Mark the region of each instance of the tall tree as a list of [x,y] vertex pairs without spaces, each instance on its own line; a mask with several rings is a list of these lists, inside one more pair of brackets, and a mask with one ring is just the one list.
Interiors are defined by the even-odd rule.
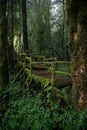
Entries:
[[68,15],[69,31],[69,38],[71,49],[72,65],[72,78],[73,82],[72,89],[72,98],[74,102],[78,107],[83,108],[87,106],[87,1],[83,0],[67,0],[67,9]]
[[9,61],[9,65],[13,70],[14,62],[14,42],[13,44],[14,38],[14,5],[13,7],[14,3],[14,0],[8,0],[8,29],[9,27],[8,32],[9,36],[8,34],[9,39],[8,37],[9,44],[8,51]]
[[24,51],[28,50],[29,46],[28,48],[29,45],[28,44],[28,38],[27,25],[27,18],[26,5],[26,0],[22,0],[22,10],[23,24],[23,41],[24,47]]
[[0,0],[0,90],[7,86],[9,80],[8,71],[8,65],[7,50],[7,25],[6,10],[7,0]]

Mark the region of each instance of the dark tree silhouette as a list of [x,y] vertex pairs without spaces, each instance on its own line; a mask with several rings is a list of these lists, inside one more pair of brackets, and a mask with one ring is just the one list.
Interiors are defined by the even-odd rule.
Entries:
[[0,0],[0,90],[7,86],[9,80],[8,71],[8,65],[7,50],[7,25],[6,10],[7,0]]
[[27,26],[27,19],[26,6],[26,0],[22,0],[22,10],[23,24],[23,37],[24,51],[25,51],[29,49],[28,41],[28,37]]

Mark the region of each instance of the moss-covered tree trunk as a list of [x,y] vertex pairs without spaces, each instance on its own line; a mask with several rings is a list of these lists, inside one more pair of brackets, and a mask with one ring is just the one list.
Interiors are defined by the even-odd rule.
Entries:
[[67,11],[68,15],[69,31],[69,38],[71,49],[72,65],[72,78],[73,82],[72,91],[72,98],[77,107],[83,108],[87,106],[87,1],[83,0],[67,0]]
[[8,71],[8,65],[7,50],[7,23],[6,12],[6,8],[7,0],[0,0],[0,90],[7,86],[9,80]]

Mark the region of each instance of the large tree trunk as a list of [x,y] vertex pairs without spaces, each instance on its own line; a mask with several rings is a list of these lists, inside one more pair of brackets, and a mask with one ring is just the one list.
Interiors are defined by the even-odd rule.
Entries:
[[7,23],[6,12],[6,8],[7,0],[0,0],[0,90],[7,86],[9,80],[8,71],[8,65],[7,50]]
[[28,38],[27,25],[27,18],[26,5],[26,0],[22,0],[22,10],[23,24],[23,41],[24,47],[24,51],[28,50],[29,46],[28,48]]
[[8,57],[9,61],[9,65],[11,70],[13,69],[14,65],[14,52],[15,54],[14,47],[14,42],[13,44],[14,38],[14,13],[13,15],[14,11],[14,5],[13,7],[14,1],[12,0],[8,0],[8,28],[9,26],[8,34],[9,32],[8,41],[9,42],[8,49],[8,53],[9,59]]
[[74,102],[79,108],[83,108],[87,106],[87,1],[83,0],[67,0],[67,9],[68,15],[69,31],[69,39],[71,48],[72,66],[72,78],[73,82],[72,91],[72,98]]

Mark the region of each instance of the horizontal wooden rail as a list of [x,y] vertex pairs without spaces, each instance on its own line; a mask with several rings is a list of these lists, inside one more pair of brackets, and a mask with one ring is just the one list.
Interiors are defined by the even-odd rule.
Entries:
[[[28,57],[25,53],[22,53],[18,55],[18,62],[21,67],[30,71],[26,71],[30,73],[31,76],[33,74],[33,70],[36,70],[34,69],[38,70],[42,69],[40,70],[47,70],[48,66],[50,67],[51,67],[51,79],[50,79],[53,87],[55,83],[55,80],[56,68],[58,68],[58,65],[61,64],[71,64],[71,61],[57,61],[57,58],[53,57],[55,58],[51,58],[45,59],[45,57],[43,56],[39,56],[38,59],[38,61],[34,61],[34,58],[32,61],[32,57]],[[43,60],[44,61],[40,61],[39,58],[42,58]],[[54,61],[51,60],[55,59],[54,60]],[[37,58],[37,57],[33,57],[36,58]],[[47,66],[45,66],[46,64]]]
[[32,64],[71,64],[71,61],[57,61],[55,62],[51,61],[53,62],[44,61],[42,62],[32,62]]

